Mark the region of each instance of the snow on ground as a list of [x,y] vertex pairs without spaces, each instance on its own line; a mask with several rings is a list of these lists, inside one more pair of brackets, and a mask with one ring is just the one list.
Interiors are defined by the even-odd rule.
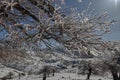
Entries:
[[[54,77],[50,76],[51,77],[47,77],[47,80],[86,80],[86,76],[84,75],[78,75],[71,73],[56,73]],[[16,78],[10,80],[42,80],[42,77],[33,75],[28,75],[30,76],[25,76],[20,79]],[[104,80],[112,80],[112,78],[103,77],[99,76],[91,76],[91,80],[101,80],[99,79]]]
[[[42,74],[40,75],[29,75],[25,74],[25,76],[21,76],[20,78],[18,73],[23,73],[14,69],[9,68],[2,65],[0,65],[0,78],[2,78],[8,74],[10,72],[12,72],[14,74],[14,78],[12,79],[8,79],[11,80],[42,80]],[[61,71],[60,73],[55,73],[55,76],[50,75],[50,77],[47,77],[47,80],[86,80],[86,77],[88,76],[84,75],[78,75],[75,73],[69,73],[65,71]],[[91,80],[112,80],[112,77],[111,76],[107,77],[109,76],[98,76],[92,75],[91,78]]]
[[24,72],[13,69],[6,67],[0,64],[0,78],[2,78],[9,75],[10,73],[12,77],[19,77],[17,76],[21,73],[25,73]]

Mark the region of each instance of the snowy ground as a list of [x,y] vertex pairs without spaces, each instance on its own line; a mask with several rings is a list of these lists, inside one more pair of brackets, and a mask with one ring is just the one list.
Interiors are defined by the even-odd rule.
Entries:
[[[47,77],[47,80],[85,80],[86,78],[86,76],[79,75],[79,76],[75,74],[69,73],[56,73],[56,75],[54,77],[50,76],[52,77]],[[42,80],[42,77],[32,75],[30,76],[25,76],[20,79],[16,78],[10,80]],[[111,79],[106,77],[96,76],[91,76],[91,80],[101,80],[99,79],[104,80],[112,80],[112,77]]]
[[[12,79],[8,79],[11,80],[42,80],[42,74],[41,76],[37,75],[26,75],[19,78],[18,75],[18,71],[13,70],[15,69],[5,68],[0,68],[0,78],[1,78],[7,74],[7,73],[12,72],[15,74],[14,78]],[[50,75],[50,77],[47,77],[47,80],[85,80],[86,79],[86,75],[78,75],[74,73],[64,73],[60,72],[62,73],[56,73],[54,77]],[[113,79],[109,77],[95,76],[91,76],[91,80],[111,80]]]
[[[23,76],[19,77],[19,73],[24,73],[20,71],[18,71],[14,69],[9,68],[2,65],[0,65],[0,76],[0,80],[3,80],[1,78],[2,78],[8,74],[10,72],[12,72],[14,74],[14,78],[12,79],[6,79],[9,80],[42,80],[42,75],[29,75],[25,74],[25,76]],[[50,77],[47,77],[47,80],[86,80],[86,75],[78,75],[73,71],[77,68],[74,69],[72,68],[73,73],[69,73],[69,71],[62,71],[59,73],[55,73],[55,76],[54,77],[50,75]],[[107,77],[109,76],[103,76],[105,77],[101,76],[96,76],[92,75],[91,78],[91,80],[112,80],[112,77],[111,76]],[[70,68],[69,70],[71,71]]]

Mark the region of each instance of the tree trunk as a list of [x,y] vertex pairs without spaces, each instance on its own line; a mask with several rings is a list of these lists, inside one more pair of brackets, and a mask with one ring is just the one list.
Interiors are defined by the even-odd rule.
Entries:
[[55,74],[55,70],[53,68],[53,72],[52,76],[56,75]]
[[112,73],[113,79],[114,80],[119,80],[119,78],[117,74],[118,73]]
[[111,71],[113,78],[113,80],[120,80],[119,77],[118,71],[114,68],[113,67]]
[[43,80],[46,80],[47,76],[45,71],[43,74]]
[[118,79],[119,80],[120,80],[120,75]]
[[118,80],[120,80],[120,70],[118,73]]
[[87,76],[87,80],[89,80],[92,72],[92,68],[90,67],[89,67]]

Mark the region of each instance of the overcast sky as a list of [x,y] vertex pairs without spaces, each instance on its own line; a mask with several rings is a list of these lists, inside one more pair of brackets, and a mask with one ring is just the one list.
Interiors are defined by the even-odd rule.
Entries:
[[[113,19],[117,19],[118,21],[116,24],[111,27],[111,33],[107,34],[103,36],[104,40],[111,40],[116,41],[120,40],[120,0],[118,0],[116,3],[115,0],[65,0],[67,7],[74,7],[78,8],[78,10],[79,12],[87,8],[89,3],[92,2],[92,4],[91,9],[95,9],[95,11],[94,12],[99,14],[100,13],[104,12],[102,11],[107,11],[109,15],[111,20]],[[76,2],[78,1],[81,3]]]

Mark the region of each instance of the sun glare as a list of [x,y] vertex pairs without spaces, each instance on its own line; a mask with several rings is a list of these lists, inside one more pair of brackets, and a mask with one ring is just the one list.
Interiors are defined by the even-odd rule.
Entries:
[[118,0],[115,0],[115,5],[117,5]]

